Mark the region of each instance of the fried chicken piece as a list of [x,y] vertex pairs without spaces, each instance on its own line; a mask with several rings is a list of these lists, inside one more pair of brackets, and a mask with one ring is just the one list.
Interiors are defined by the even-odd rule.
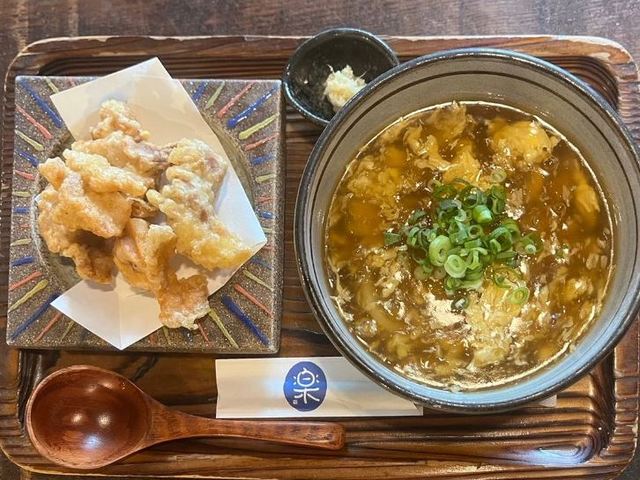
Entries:
[[48,160],[39,166],[40,172],[49,180],[53,187],[57,186],[58,199],[52,213],[53,220],[70,231],[85,230],[104,238],[116,237],[121,234],[131,213],[131,202],[126,196],[119,192],[98,193],[86,188],[80,174],[70,169],[58,158]]
[[99,115],[101,120],[95,127],[91,128],[90,132],[93,139],[103,138],[115,131],[120,131],[138,141],[146,140],[149,136],[149,132],[142,129],[141,125],[137,120],[133,119],[127,106],[122,102],[115,100],[108,100],[101,104]]
[[171,154],[169,160],[172,165],[166,170],[166,177],[169,183],[163,187],[161,191],[149,190],[147,196],[148,201],[166,215],[168,224],[172,227],[177,236],[177,251],[208,270],[233,267],[247,260],[251,254],[250,249],[217,218],[214,210],[215,198],[227,167],[226,162],[212,151],[207,145],[195,140],[181,140]]
[[79,141],[74,142],[72,146],[73,150],[100,155],[104,157],[115,167],[127,168],[141,175],[149,177],[156,177],[168,167],[168,158],[172,145],[161,147],[145,141],[137,141],[121,131],[115,131],[105,136],[95,140]]
[[105,284],[111,283],[112,279],[113,262],[106,241],[87,232],[79,231],[70,231],[55,221],[53,214],[57,206],[58,200],[58,194],[52,186],[48,186],[37,198],[39,231],[47,246],[50,251],[70,258],[74,261],[77,273],[81,278]]
[[198,328],[193,323],[208,313],[209,308],[206,278],[202,275],[195,275],[185,279],[178,279],[175,272],[169,267],[169,261],[175,250],[176,236],[169,226],[150,225],[142,219],[131,219],[127,224],[124,236],[116,240],[113,251],[115,264],[128,282],[132,285],[155,294],[160,305],[160,321],[170,328],[184,327],[190,329]]
[[136,197],[142,197],[146,192],[154,183],[152,179],[137,174],[128,170],[111,166],[105,157],[67,149],[63,152],[63,156],[66,161],[67,167],[80,174],[86,186],[93,191],[98,193],[121,192]]
[[164,288],[157,293],[157,298],[160,305],[160,321],[169,328],[174,328],[183,327],[189,329],[196,329],[195,320],[204,317],[209,312],[210,308],[208,300],[208,294],[206,277],[202,275],[194,275],[187,278],[179,279],[174,275],[168,278],[168,281]]
[[152,292],[156,292],[164,285],[170,257],[175,253],[176,235],[169,226],[151,225],[141,219],[130,219],[125,227],[124,236],[116,240],[113,248],[114,262],[127,281],[133,286]]
[[67,168],[64,162],[57,157],[47,159],[44,163],[42,163],[38,166],[38,170],[51,185],[56,190],[60,188],[66,176]]
[[[228,166],[226,160],[217,154],[204,142],[194,139],[182,139],[171,149],[168,160],[171,165],[183,167],[199,177],[211,187],[206,191],[210,193],[212,198],[215,198],[218,190],[226,173]],[[174,175],[177,175],[177,169],[173,168]]]
[[212,206],[205,195],[199,195],[190,188],[188,183],[181,180],[174,180],[172,184],[163,188],[161,193],[151,189],[147,193],[147,197],[151,204],[155,206],[166,215],[167,221],[178,235],[177,251],[208,270],[233,267],[238,265],[250,257],[250,251],[236,235],[232,234],[220,220],[216,218]]

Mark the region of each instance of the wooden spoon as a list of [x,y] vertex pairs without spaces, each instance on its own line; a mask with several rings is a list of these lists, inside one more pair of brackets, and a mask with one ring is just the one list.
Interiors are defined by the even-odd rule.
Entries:
[[335,450],[343,448],[345,437],[344,427],[339,424],[323,422],[274,421],[244,421],[209,419],[171,410],[150,397],[127,379],[113,372],[90,366],[72,366],[58,371],[45,378],[33,391],[26,407],[26,427],[34,446],[45,457],[58,464],[75,469],[95,469],[112,463],[157,443],[188,437],[234,437]]

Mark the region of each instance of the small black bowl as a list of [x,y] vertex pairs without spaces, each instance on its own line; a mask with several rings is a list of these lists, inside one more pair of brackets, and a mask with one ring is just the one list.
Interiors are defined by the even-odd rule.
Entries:
[[354,75],[361,77],[368,83],[383,73],[399,64],[398,58],[385,42],[373,34],[362,30],[349,28],[337,28],[324,31],[301,44],[291,57],[284,72],[283,83],[287,99],[305,118],[321,126],[326,126],[335,114],[332,106],[324,96],[325,81],[331,72],[331,67],[335,71],[342,70],[347,64],[352,67]]

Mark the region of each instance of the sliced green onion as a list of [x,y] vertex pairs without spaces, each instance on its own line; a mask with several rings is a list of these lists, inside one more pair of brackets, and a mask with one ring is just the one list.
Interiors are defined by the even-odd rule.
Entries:
[[445,288],[446,290],[453,291],[457,290],[460,286],[462,282],[459,278],[451,277],[447,277],[445,281]]
[[517,248],[519,252],[527,255],[531,255],[535,254],[539,251],[541,242],[536,233],[531,233],[520,238]]
[[507,200],[506,199],[506,191],[503,186],[497,185],[493,185],[495,186],[492,186],[489,192],[489,196],[495,199]]
[[482,245],[482,241],[481,240],[476,238],[477,239],[467,241],[464,243],[464,247],[468,249],[470,249],[483,246]]
[[441,183],[438,179],[434,178],[432,178],[432,179],[428,181],[427,186],[429,189],[433,190],[439,186],[441,185]]
[[471,270],[467,270],[467,272],[465,276],[465,280],[471,281],[473,280],[482,279],[484,275],[484,272],[482,268],[476,268],[478,269]]
[[493,274],[493,280],[496,285],[502,288],[509,288],[517,284],[521,276],[519,272],[513,269],[508,267],[502,266],[494,269]]
[[430,274],[432,273],[434,268],[433,267],[429,262],[428,258],[418,259],[417,260],[414,256],[414,259],[423,270],[425,273]]
[[493,220],[493,216],[489,208],[485,205],[478,205],[473,208],[472,215],[473,219],[479,224],[484,224],[489,223]]
[[471,225],[468,230],[468,234],[469,238],[473,239],[481,237],[484,233],[483,228],[479,225]]
[[454,186],[450,184],[441,184],[434,188],[433,194],[436,199],[441,200],[454,197],[457,192]]
[[449,240],[450,238],[452,244],[455,245],[463,245],[467,239],[468,237],[467,232],[464,230],[460,230],[450,235],[449,236]]
[[517,256],[516,252],[512,250],[507,251],[496,254],[496,259],[499,260],[508,260],[513,258]]
[[461,206],[460,202],[454,199],[448,199],[448,198],[440,201],[439,208],[442,211],[451,211],[455,210],[457,211]]
[[464,210],[460,209],[454,218],[457,221],[462,222],[466,221],[467,217],[467,212]]
[[522,286],[515,289],[510,293],[509,297],[509,301],[514,304],[518,305],[522,305],[528,300],[529,296],[529,288]]
[[460,256],[456,255],[449,255],[444,264],[444,269],[451,277],[456,278],[464,278],[467,267],[466,263]]
[[394,244],[400,242],[402,239],[402,235],[392,232],[384,232],[384,243],[386,246]]
[[415,210],[411,215],[407,221],[408,224],[414,224],[427,215],[427,213],[423,210]]
[[496,254],[500,252],[501,250],[501,246],[499,242],[495,239],[490,239],[488,243],[489,249],[492,253]]
[[434,269],[433,274],[432,274],[435,279],[439,280],[444,279],[447,275],[445,270],[441,267],[438,267]]
[[462,289],[472,290],[476,290],[480,288],[481,287],[483,283],[483,279],[481,278],[477,278],[479,279],[471,280],[465,280],[461,282],[460,287]]
[[494,240],[499,243],[500,247],[495,253],[502,251],[506,251],[512,247],[513,243],[512,233],[504,226],[500,226],[493,230],[489,236],[490,240],[490,244]]
[[505,181],[507,177],[507,174],[504,169],[500,168],[501,167],[497,167],[492,171],[491,176],[491,181],[497,183],[501,183]]
[[498,215],[503,213],[506,205],[504,200],[499,198],[491,198],[487,201],[487,205],[490,205],[491,211],[493,214]]
[[488,253],[489,253],[487,249],[482,247],[476,247],[471,250],[476,251],[481,255],[488,255]]
[[483,266],[482,265],[480,258],[479,252],[477,250],[473,250],[468,256],[467,262],[467,266],[468,270],[474,270],[478,269]]
[[472,208],[478,205],[484,204],[486,201],[486,196],[480,189],[473,188],[468,191],[470,192],[465,192],[462,203],[467,208]]
[[499,275],[494,275],[493,280],[495,285],[501,288],[506,288],[504,289],[510,288],[512,284],[511,283],[505,276]]
[[443,266],[447,258],[447,253],[451,248],[451,242],[448,236],[440,235],[434,239],[429,246],[429,258],[432,264],[436,266]]
[[510,218],[502,222],[501,226],[505,228],[510,231],[513,235],[517,236],[520,235],[520,229],[517,223],[514,219]]
[[420,231],[420,227],[414,226],[409,229],[409,230],[406,235],[407,237],[407,244],[412,247],[416,247],[418,240],[418,235]]
[[429,274],[423,267],[422,265],[418,265],[414,270],[414,277],[419,280],[425,280],[428,278]]

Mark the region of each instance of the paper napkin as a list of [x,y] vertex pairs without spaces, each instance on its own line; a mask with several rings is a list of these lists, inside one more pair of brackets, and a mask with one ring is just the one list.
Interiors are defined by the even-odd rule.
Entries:
[[[215,365],[218,396],[216,410],[216,418],[276,418],[301,417],[419,416],[423,415],[423,407],[390,392],[368,378],[342,357],[310,357],[304,358],[217,359]],[[528,405],[552,408],[556,406],[557,400],[555,395]]]
[[[99,121],[99,107],[105,100],[114,99],[126,102],[134,116],[150,134],[150,141],[160,145],[186,138],[196,138],[203,141],[224,158],[228,158],[218,138],[204,120],[189,95],[178,81],[174,81],[156,57],[137,65],[80,85],[51,96],[53,102],[74,138],[78,140],[90,138],[88,129]],[[158,318],[159,308],[153,296],[130,287],[119,274],[113,287],[83,280],[57,298],[52,305],[70,318],[119,349],[124,349],[162,326]],[[228,229],[240,237],[256,253],[267,241],[265,235],[235,171],[230,168],[223,181],[215,212]],[[224,285],[237,269],[207,272],[209,293],[213,293]],[[183,258],[180,262],[179,275],[184,276],[197,272],[197,267]]]
[[233,359],[216,360],[216,380],[218,393],[216,418],[266,418],[289,417],[346,417],[369,416],[421,416],[424,410],[410,401],[395,395],[373,382],[342,357],[313,357],[301,358]]

